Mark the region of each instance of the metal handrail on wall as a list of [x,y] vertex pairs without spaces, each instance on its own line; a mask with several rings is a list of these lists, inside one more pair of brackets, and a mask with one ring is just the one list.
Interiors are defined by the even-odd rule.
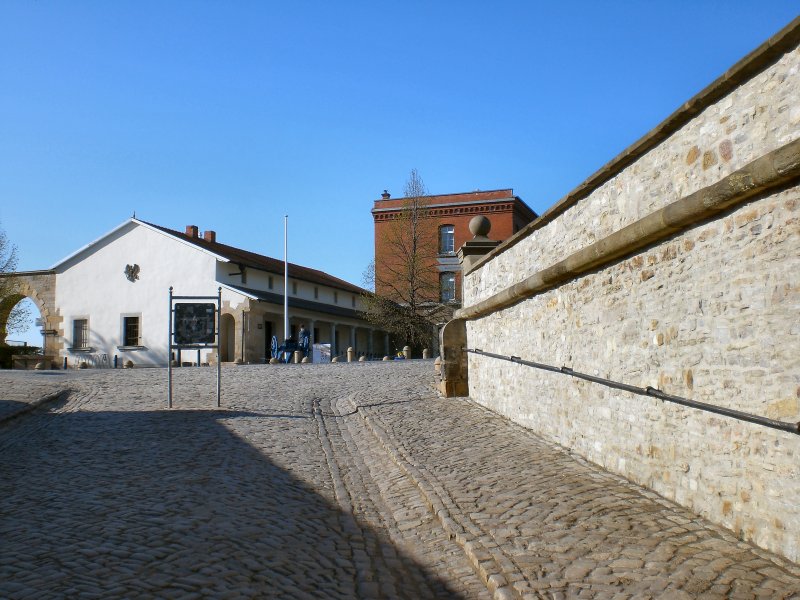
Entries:
[[581,379],[601,384],[609,387],[674,403],[722,415],[795,434],[800,435],[800,423],[789,423],[736,410],[704,403],[665,393],[651,386],[643,387],[635,386],[579,372],[565,366],[559,367],[522,359],[517,356],[507,356],[484,351],[480,349],[462,348],[466,352],[489,357],[548,371],[572,376]]

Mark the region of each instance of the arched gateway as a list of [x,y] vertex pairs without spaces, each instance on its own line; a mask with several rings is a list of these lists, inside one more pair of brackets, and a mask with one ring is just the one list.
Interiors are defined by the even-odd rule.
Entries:
[[44,339],[44,356],[56,358],[61,347],[64,332],[60,331],[62,319],[57,313],[55,302],[56,276],[54,270],[43,270],[12,273],[0,275],[4,285],[0,286],[4,293],[0,301],[0,346],[6,345],[7,329],[7,323],[10,312],[17,303],[25,298],[32,300],[40,311],[42,322],[42,328],[45,332]]

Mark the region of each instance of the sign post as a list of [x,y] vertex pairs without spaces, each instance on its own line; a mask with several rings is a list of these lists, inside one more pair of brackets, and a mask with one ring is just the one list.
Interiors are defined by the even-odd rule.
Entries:
[[[217,380],[216,384],[217,400],[216,406],[220,408],[221,386],[220,333],[221,307],[221,286],[216,296],[173,296],[173,288],[169,287],[169,334],[168,379],[168,408],[172,408],[172,350],[178,349],[179,356],[182,349],[197,349],[197,366],[200,366],[200,353],[201,349],[217,348]],[[180,300],[189,300],[194,302],[176,302]],[[207,302],[197,302],[203,299]]]

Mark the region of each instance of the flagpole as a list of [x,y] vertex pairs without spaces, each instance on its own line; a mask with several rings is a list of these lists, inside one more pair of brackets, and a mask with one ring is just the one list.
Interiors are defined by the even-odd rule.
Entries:
[[285,215],[284,220],[284,338],[286,339],[290,338],[288,307],[288,215]]

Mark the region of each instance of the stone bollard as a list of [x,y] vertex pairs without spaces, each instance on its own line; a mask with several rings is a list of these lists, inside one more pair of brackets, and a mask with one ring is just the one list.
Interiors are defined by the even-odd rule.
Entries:
[[358,361],[361,362],[366,362],[366,356],[363,355],[359,357]]
[[441,357],[439,356],[438,355],[434,362],[434,370],[437,375],[441,375]]
[[348,346],[347,351],[347,362],[353,362],[355,353],[353,348]]
[[388,356],[384,356],[382,360],[385,361],[391,361],[392,359]]
[[302,359],[302,351],[298,350],[294,350],[293,360],[294,364],[299,364]]
[[411,347],[406,345],[403,349],[403,354],[406,360],[411,359]]
[[129,360],[125,362],[124,367],[127,369],[133,368],[134,366],[134,365],[133,361]]
[[430,349],[426,348],[423,349],[422,358],[425,359],[429,359],[430,357]]
[[34,370],[46,370],[48,369],[47,365],[45,361],[40,361],[34,366]]
[[310,358],[306,356],[307,357],[303,357],[301,361],[302,364],[306,364],[311,363],[311,359]]
[[279,360],[277,358],[273,357],[269,359],[269,364],[273,365],[275,364],[279,364]]
[[332,363],[337,363],[339,362],[339,358],[338,356],[334,356],[331,360]]

